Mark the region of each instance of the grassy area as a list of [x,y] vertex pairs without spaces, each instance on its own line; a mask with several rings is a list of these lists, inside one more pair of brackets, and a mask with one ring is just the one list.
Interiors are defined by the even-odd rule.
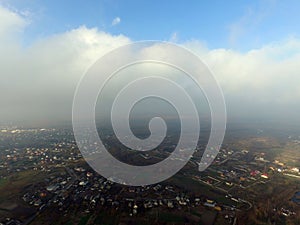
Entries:
[[189,177],[184,176],[179,174],[177,174],[177,175],[168,180],[168,182],[183,188],[187,190],[193,191],[196,195],[203,195],[213,199],[220,203],[231,205],[235,204],[233,201],[225,197],[226,194],[211,187],[198,181],[194,180]]
[[199,193],[199,194],[203,193],[202,191],[203,185],[199,183],[199,182],[192,179],[191,178],[180,174],[177,174],[171,178],[167,180],[167,182],[177,186],[182,187],[187,190],[194,191],[195,193]]
[[105,212],[101,212],[95,219],[93,222],[93,224],[110,225],[118,224],[119,223],[119,219],[118,216],[109,214]]
[[174,214],[174,213],[165,212],[161,212],[158,217],[159,221],[163,222],[172,223],[184,223],[184,218],[182,216]]
[[7,183],[7,179],[3,178],[1,178],[0,181],[0,189],[3,185],[4,187]]
[[9,177],[5,179],[1,179],[0,182],[0,202],[3,202],[7,200],[11,200],[12,198],[16,198],[22,191],[24,187],[28,186],[28,185],[36,183],[44,179],[43,173],[42,173],[38,171],[28,170],[29,171],[24,171],[14,174]]
[[65,224],[66,225],[72,225],[74,224],[70,221]]
[[277,159],[282,162],[289,166],[299,166],[300,156],[300,145],[295,143],[289,143],[282,149],[278,155]]
[[79,221],[78,225],[86,225],[89,220],[90,216],[91,215],[89,215],[81,217],[80,221]]
[[202,214],[201,214],[198,212],[194,210],[192,210],[191,213],[192,214],[201,218]]

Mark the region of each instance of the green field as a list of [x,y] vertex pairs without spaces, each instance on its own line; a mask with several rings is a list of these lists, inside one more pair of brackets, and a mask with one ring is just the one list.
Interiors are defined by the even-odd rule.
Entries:
[[22,204],[21,197],[22,195],[25,187],[29,185],[37,183],[43,180],[44,179],[44,175],[43,173],[38,171],[28,170],[29,171],[24,171],[13,174],[6,178],[4,178],[0,179],[0,203],[3,204],[11,203],[12,202],[17,203],[21,202]]

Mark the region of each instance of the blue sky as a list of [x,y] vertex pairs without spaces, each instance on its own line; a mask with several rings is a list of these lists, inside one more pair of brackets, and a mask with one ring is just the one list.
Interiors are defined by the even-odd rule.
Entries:
[[[116,35],[121,33],[135,41],[152,39],[159,40],[170,40],[176,33],[176,40],[180,42],[192,40],[197,40],[203,43],[210,49],[219,48],[229,48],[242,51],[260,47],[271,42],[276,42],[291,37],[300,36],[299,15],[300,2],[296,0],[281,1],[267,0],[207,1],[148,1],[128,0],[78,1],[28,0],[1,0],[2,5],[19,11],[29,13],[31,22],[25,31],[24,42],[29,43],[37,39],[54,34],[63,32],[84,25],[89,28],[96,27],[100,30]],[[119,24],[112,26],[112,21],[117,17],[121,18]]]

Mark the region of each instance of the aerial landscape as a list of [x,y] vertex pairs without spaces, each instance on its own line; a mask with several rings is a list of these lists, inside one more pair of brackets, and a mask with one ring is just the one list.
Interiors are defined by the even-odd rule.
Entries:
[[[267,224],[298,224],[300,220],[299,195],[300,186],[299,181],[300,140],[299,133],[291,130],[284,135],[268,130],[263,132],[249,128],[232,128],[230,137],[224,139],[224,145],[212,166],[205,172],[199,173],[196,167],[197,163],[196,156],[175,176],[159,184],[138,187],[124,186],[110,182],[93,171],[84,161],[78,149],[72,136],[72,130],[67,128],[33,128],[29,129],[11,128],[6,127],[1,129],[1,206],[1,218],[11,218],[1,222],[5,224],[168,224],[235,224]],[[140,154],[127,157],[133,161],[155,161],[151,155]],[[163,151],[158,149],[155,157],[165,157]],[[13,142],[14,148],[9,150]],[[202,146],[197,149],[201,152]]]
[[0,225],[177,225],[300,225],[300,46],[300,4],[297,0],[213,1],[126,1],[118,0],[80,1],[0,0]]

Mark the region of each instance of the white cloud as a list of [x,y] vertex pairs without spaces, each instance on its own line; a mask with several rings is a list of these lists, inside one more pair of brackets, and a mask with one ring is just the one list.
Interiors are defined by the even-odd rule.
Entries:
[[[61,119],[70,119],[73,95],[77,84],[81,77],[91,64],[101,56],[112,49],[130,42],[130,38],[122,35],[112,35],[93,28],[88,28],[84,26],[42,39],[26,48],[22,47],[19,41],[22,37],[22,30],[26,29],[27,19],[6,9],[0,7],[0,98],[1,106],[0,117],[2,121],[30,119],[38,121],[53,121]],[[243,53],[227,49],[208,49],[196,40],[182,44],[199,55],[212,70],[224,91],[229,113],[236,114],[242,112],[251,115],[263,113],[293,113],[299,116],[300,108],[299,100],[300,96],[300,39],[291,38],[278,43],[273,43],[266,46]]]
[[[9,39],[16,37],[18,33],[22,32],[23,30],[29,22],[23,17],[15,12],[12,11],[7,9],[0,6],[0,41],[9,41]],[[5,38],[7,40],[2,40]]]
[[250,116],[255,115],[260,113],[272,116],[277,113],[284,117],[295,116],[300,113],[300,107],[299,103],[300,95],[300,40],[292,38],[278,43],[273,43],[258,49],[251,50],[243,54],[232,50],[224,49],[218,49],[212,50],[204,49],[196,43],[186,43],[187,46],[198,54],[210,67],[223,89],[227,101],[228,111],[236,113],[242,111]]
[[111,24],[113,26],[118,25],[121,21],[120,17],[115,17],[117,18],[114,18]]
[[66,119],[70,119],[71,108],[73,96],[77,83],[89,66],[105,53],[119,46],[129,43],[130,39],[122,35],[113,35],[98,30],[94,28],[88,28],[84,26],[42,39],[25,48],[20,43],[22,36],[22,29],[26,29],[26,19],[14,13],[0,7],[0,26],[0,93],[1,111],[0,113],[1,121],[27,120],[46,121],[52,121]]

